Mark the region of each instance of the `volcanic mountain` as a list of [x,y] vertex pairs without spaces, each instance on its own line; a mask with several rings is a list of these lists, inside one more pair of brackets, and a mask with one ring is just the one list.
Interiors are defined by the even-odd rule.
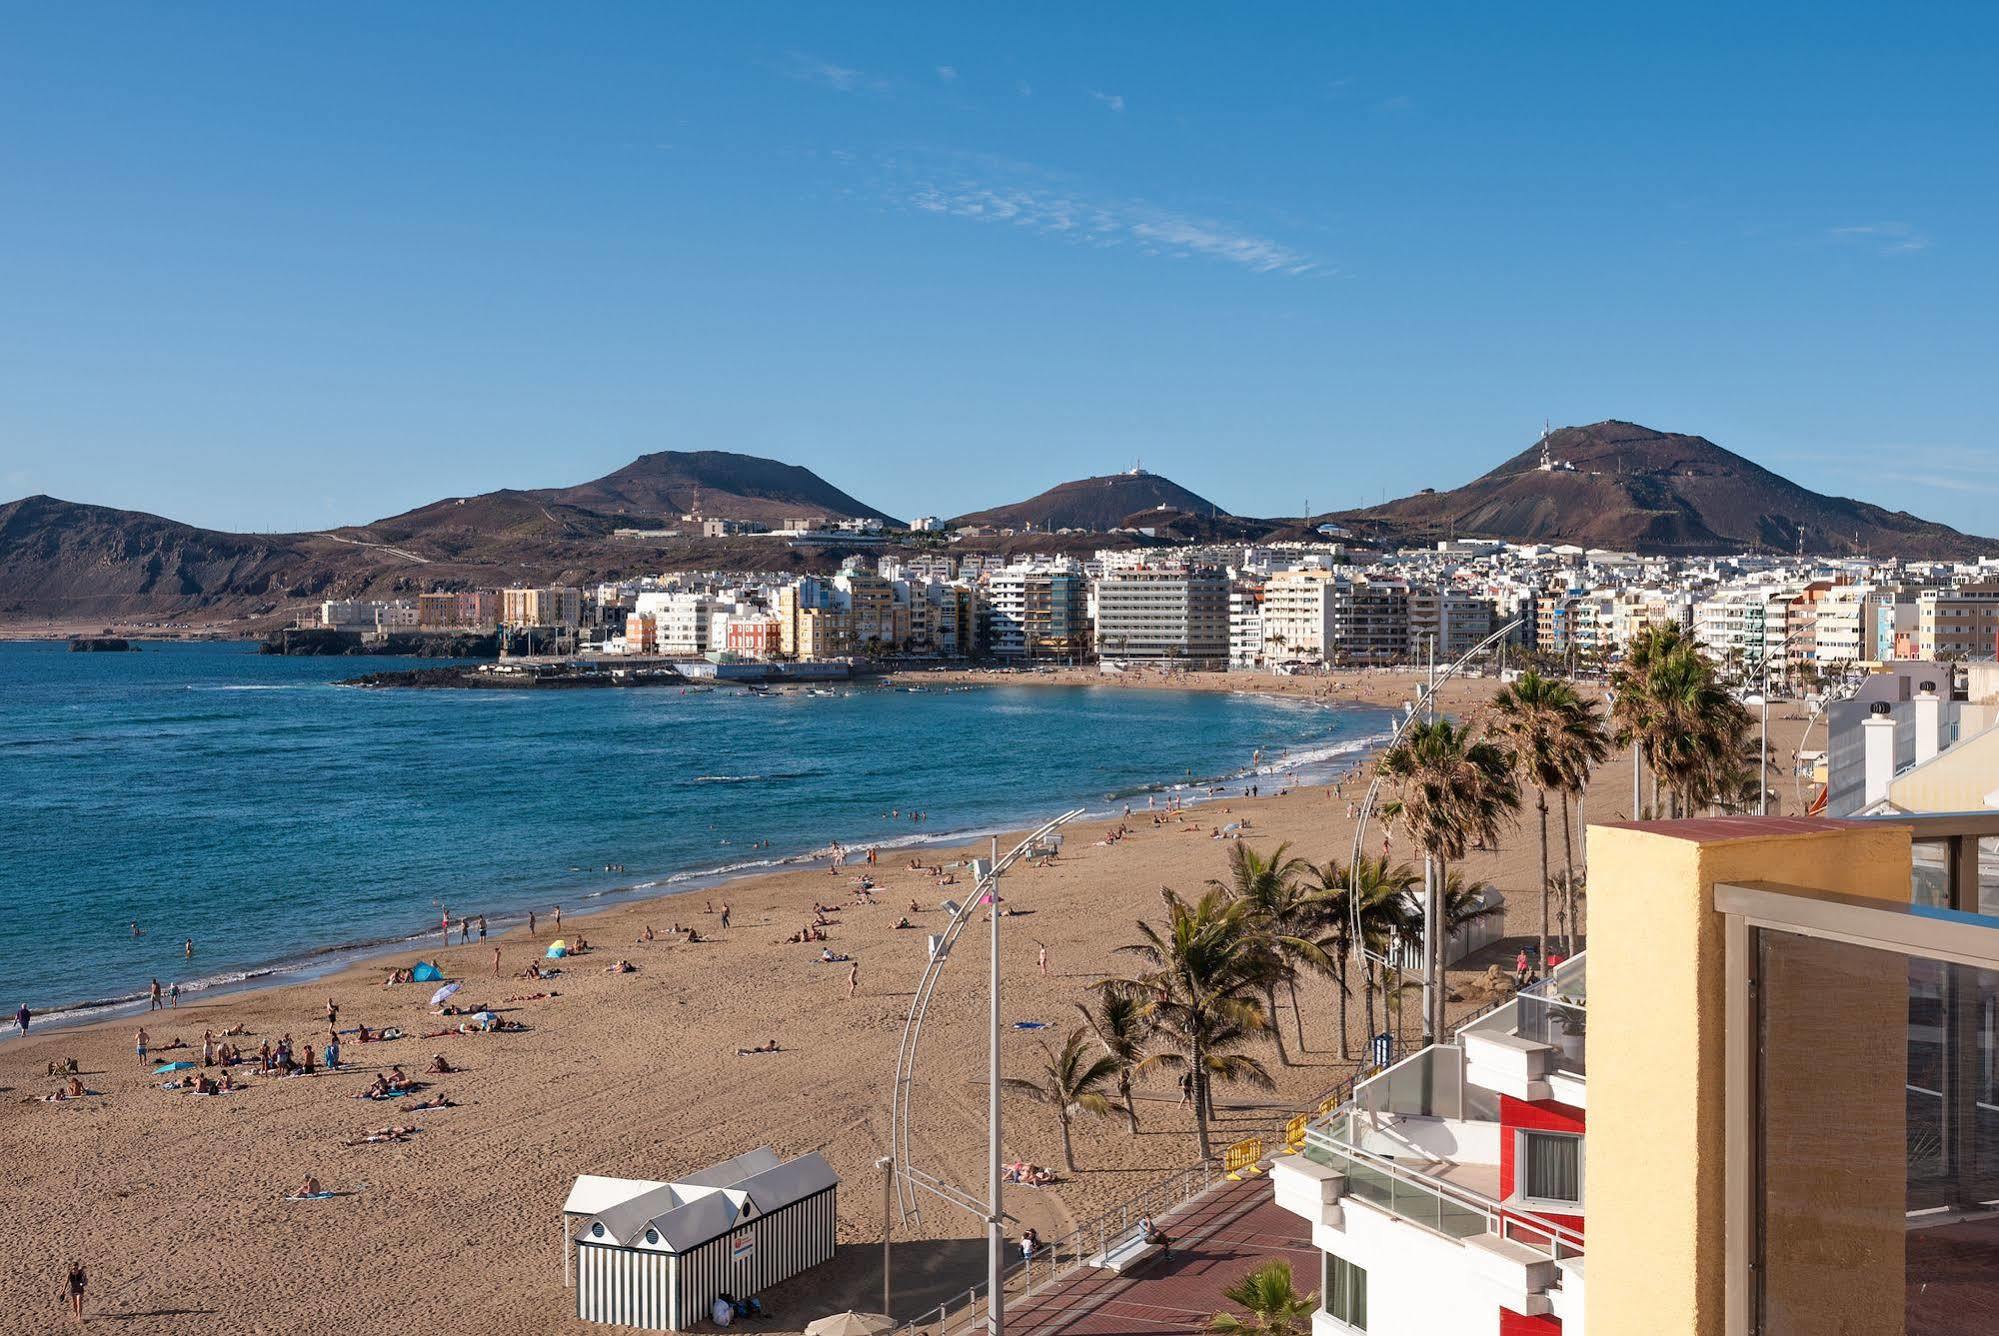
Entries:
[[770,525],[795,517],[872,518],[894,526],[900,522],[830,485],[809,469],[765,458],[723,451],[665,451],[644,455],[623,468],[588,483],[527,493],[533,498],[620,516],[659,518],[691,514],[749,520]]
[[[803,553],[769,538],[702,539],[678,518],[698,507],[704,515],[772,522],[791,517],[889,517],[829,485],[808,469],[746,455],[705,451],[648,454],[610,475],[575,487],[524,491],[508,489],[439,501],[368,524],[309,533],[243,534],[204,529],[158,516],[38,496],[0,505],[0,621],[80,625],[109,620],[277,621],[300,605],[323,599],[413,597],[417,592],[541,581],[585,583],[662,569],[814,569],[838,564],[836,548]],[[686,538],[618,537],[618,528],[685,530]]]
[[1541,443],[1537,443],[1479,478],[1449,491],[1432,491],[1329,517],[1368,537],[1391,541],[1476,536],[1528,543],[1561,543],[1662,555],[1712,554],[1751,550],[1791,553],[1799,549],[1818,554],[1964,558],[1999,551],[1999,543],[1870,503],[1813,492],[1705,439],[1613,420],[1555,430]]
[[1049,530],[1066,529],[1101,532],[1123,527],[1139,527],[1146,524],[1145,512],[1164,512],[1213,517],[1225,514],[1215,504],[1162,476],[1136,471],[1063,483],[1025,501],[963,515],[949,522],[952,527],[979,525],[1004,528]]

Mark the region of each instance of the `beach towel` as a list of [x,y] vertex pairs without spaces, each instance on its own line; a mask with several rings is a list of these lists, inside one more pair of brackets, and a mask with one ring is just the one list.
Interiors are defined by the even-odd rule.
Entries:
[[432,982],[441,981],[443,976],[438,967],[428,962],[419,962],[412,971],[412,979],[416,982]]
[[179,1071],[192,1069],[195,1065],[192,1061],[175,1061],[156,1068],[155,1075],[161,1075]]

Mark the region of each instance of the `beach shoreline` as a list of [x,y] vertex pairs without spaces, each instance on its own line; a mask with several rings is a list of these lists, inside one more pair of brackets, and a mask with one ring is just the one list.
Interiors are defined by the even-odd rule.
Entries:
[[[566,961],[545,960],[552,923],[442,948],[433,938],[313,980],[183,999],[179,1011],[95,1021],[0,1042],[0,1155],[31,1166],[0,1219],[0,1245],[33,1262],[0,1275],[0,1308],[36,1329],[60,1261],[86,1260],[105,1308],[133,1332],[176,1330],[174,1312],[207,1311],[246,1331],[403,1331],[416,1313],[463,1332],[586,1332],[561,1281],[559,1202],[577,1173],[666,1179],[763,1144],[787,1155],[819,1150],[842,1176],[837,1260],[770,1296],[782,1331],[879,1292],[880,1156],[887,1137],[887,1090],[925,943],[967,881],[944,886],[903,852],[875,865],[876,904],[856,903],[852,877],[803,866],[749,876],[715,889],[564,913],[563,936],[583,934],[597,949]],[[1002,1034],[1007,1074],[1032,1075],[1105,976],[1129,974],[1136,920],[1158,918],[1163,885],[1193,896],[1227,873],[1228,823],[1265,855],[1283,843],[1316,864],[1348,857],[1353,782],[1218,800],[1178,817],[1078,821],[1053,863],[1014,869],[1002,891],[1021,916],[1002,919],[1005,1016],[1047,1028]],[[1076,1173],[1063,1171],[1054,1120],[1025,1100],[1006,1101],[1005,1154],[1058,1170],[1051,1188],[1008,1188],[1006,1210],[1050,1239],[1197,1160],[1190,1115],[1165,1075],[1138,1082],[1139,1136],[1119,1118],[1078,1121]],[[134,1030],[145,1022],[155,1043],[241,1027],[246,1048],[284,1035],[321,1044],[326,1000],[338,1001],[342,1029],[359,1022],[416,1036],[450,1025],[425,1005],[435,985],[383,986],[391,968],[425,958],[524,1031],[346,1045],[356,1071],[277,1081],[249,1071],[247,1089],[214,1098],[169,1091],[133,1055]],[[984,930],[961,944],[926,1023],[912,1152],[921,1168],[961,1183],[981,1182],[984,1093]],[[1220,1090],[1216,1145],[1274,1128],[1348,1074],[1333,987],[1311,978],[1301,984],[1302,1036],[1280,1008],[1290,1066],[1258,1044],[1276,1088]],[[1484,1005],[1483,972],[1532,940],[1538,924],[1533,832],[1525,825],[1460,868],[1506,895],[1502,940],[1451,971],[1454,1016]],[[979,1222],[942,1208],[897,1228],[898,1308],[915,1312],[962,1289]],[[392,1061],[419,1075],[434,1051],[460,1071],[422,1079],[456,1105],[414,1117],[353,1097]],[[49,1104],[45,1064],[72,1057],[95,1096]],[[1588,800],[1593,821],[1616,819],[1629,768],[1612,759]],[[818,964],[821,945],[786,941],[814,919],[814,904],[829,905],[826,948],[861,965],[851,997],[847,963]],[[307,1172],[352,1195],[305,1208],[279,1198]],[[1493,687],[1489,680],[1447,686],[1439,708],[1475,715]],[[422,1127],[406,1145],[350,1146],[374,1125],[402,1119]],[[922,852],[925,868],[985,851],[983,841]],[[1356,1055],[1365,1041],[1357,999],[1349,1003],[1344,1043]],[[517,977],[530,958],[564,970],[546,984]],[[918,1274],[950,1287],[924,1302]],[[478,1284],[438,1288],[473,1267]],[[780,1052],[737,1056],[775,1038]],[[604,972],[623,957],[636,973]],[[1397,832],[1393,857],[1412,854]]]
[[[641,908],[767,876],[823,865],[831,850],[823,847],[769,851],[766,856],[710,866],[663,870],[640,881],[546,884],[539,894],[550,903],[570,903],[578,915],[616,906]],[[177,979],[186,997],[219,998],[262,989],[304,984],[407,951],[420,949],[436,930],[424,928],[351,941],[300,944],[289,950],[229,968],[221,974]],[[848,848],[876,847],[885,853],[912,850],[955,856],[966,843],[1032,828],[1034,814],[995,812],[991,818],[941,832],[900,831],[885,838],[842,832],[834,838]],[[1191,809],[1215,800],[1209,789],[1239,783],[1251,776],[1251,767],[1243,766],[1189,778],[1164,777],[1079,800],[1090,820],[1110,819],[1121,804],[1149,796],[1174,798]],[[132,991],[36,1006],[37,1024],[52,1029],[118,1021],[143,1012],[148,997],[142,982]],[[1261,769],[1261,774],[1297,773],[1305,785],[1318,786],[1338,756],[1341,769],[1356,765],[1377,750],[1390,724],[1384,719],[1382,727],[1330,745],[1332,756],[1322,757],[1279,751]],[[994,680],[967,673],[949,684],[985,687],[1023,685],[1090,686],[1094,683],[1029,678]],[[510,907],[486,913],[489,929],[524,925],[528,909]],[[1166,690],[1214,690],[1168,682]],[[1297,693],[1269,692],[1270,699],[1297,700]],[[1371,701],[1334,702],[1369,710]]]

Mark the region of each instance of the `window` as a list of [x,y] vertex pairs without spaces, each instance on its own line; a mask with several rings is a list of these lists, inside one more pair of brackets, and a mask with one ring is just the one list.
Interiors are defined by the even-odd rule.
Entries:
[[1582,1137],[1572,1134],[1530,1131],[1520,1131],[1517,1146],[1517,1195],[1527,1204],[1578,1207],[1582,1204]]
[[1358,1331],[1367,1330],[1367,1271],[1333,1254],[1323,1253],[1322,1311]]

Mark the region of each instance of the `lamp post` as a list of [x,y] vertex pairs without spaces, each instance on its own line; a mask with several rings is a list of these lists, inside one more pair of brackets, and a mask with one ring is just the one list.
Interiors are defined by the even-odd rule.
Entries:
[[1001,1336],[1003,1329],[1003,1284],[1005,1237],[1002,1204],[1002,1120],[1000,1054],[1001,1022],[1000,937],[1000,866],[998,841],[996,836],[991,841],[992,871],[987,881],[987,895],[991,926],[991,952],[989,992],[990,1011],[988,1161],[989,1214],[988,1219],[988,1296],[986,1329],[989,1336]]

